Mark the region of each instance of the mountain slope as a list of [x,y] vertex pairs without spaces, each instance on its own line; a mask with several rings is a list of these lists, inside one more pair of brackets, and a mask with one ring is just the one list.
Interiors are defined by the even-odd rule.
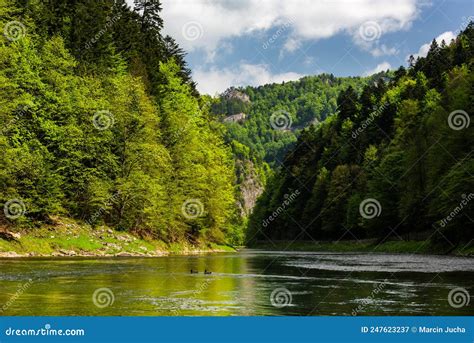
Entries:
[[401,66],[390,83],[367,84],[360,95],[349,88],[341,92],[338,98],[338,114],[316,127],[305,129],[298,138],[297,144],[287,153],[283,166],[267,184],[266,189],[250,219],[249,241],[267,240],[322,240],[357,239],[375,237],[382,241],[391,237],[425,237],[449,250],[458,244],[467,243],[473,238],[474,161],[472,155],[474,144],[474,132],[468,123],[472,122],[474,93],[473,59],[474,53],[474,30],[472,22],[463,33],[449,46],[439,45],[434,41],[426,58],[421,58],[407,70]]
[[258,87],[230,88],[219,97],[212,100],[211,112],[222,121],[226,127],[225,140],[232,148],[235,161],[240,198],[239,203],[244,217],[250,214],[255,204],[257,198],[261,193],[268,177],[272,174],[272,169],[277,168],[282,164],[285,154],[295,143],[302,129],[311,125],[316,125],[337,112],[337,95],[339,91],[349,86],[353,88],[355,92],[361,92],[364,85],[384,77],[384,72],[370,78],[352,77],[340,78],[329,75],[308,76],[296,81],[279,84],[272,84]]
[[[0,222],[1,227],[28,231],[52,223],[57,216],[76,220],[89,227],[107,226],[169,243],[233,243],[242,236],[233,223],[235,212],[234,169],[230,150],[224,144],[221,134],[222,126],[210,117],[207,108],[199,102],[182,62],[180,50],[168,45],[169,39],[162,38],[158,7],[153,4],[145,11],[132,10],[114,1],[94,2],[89,1],[15,2],[0,0],[0,30],[6,33],[0,37],[0,114],[2,126],[0,134],[0,199],[4,210]],[[126,35],[119,35],[121,25],[131,28]],[[106,26],[107,15],[119,18]],[[128,46],[126,53],[121,49]]]

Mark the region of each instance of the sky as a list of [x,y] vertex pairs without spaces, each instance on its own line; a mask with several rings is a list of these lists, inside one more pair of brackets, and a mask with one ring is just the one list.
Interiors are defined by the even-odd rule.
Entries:
[[444,39],[447,43],[474,18],[474,1],[469,0],[256,0],[162,0],[165,33],[174,37],[187,54],[187,59],[200,92],[215,95],[232,86],[260,85],[299,79],[303,76],[331,73],[337,76],[369,75],[386,69],[396,69],[401,65],[407,65],[406,60],[410,54],[421,56],[426,55],[431,41],[435,38],[440,42]]

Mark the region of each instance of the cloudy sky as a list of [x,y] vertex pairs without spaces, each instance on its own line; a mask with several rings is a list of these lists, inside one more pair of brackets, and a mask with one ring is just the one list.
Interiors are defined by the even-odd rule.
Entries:
[[285,0],[163,0],[163,15],[165,22],[165,31],[176,39],[189,54],[187,58],[200,92],[212,94],[225,90],[228,86],[256,85],[297,79],[304,75],[313,75],[321,73],[332,73],[338,76],[365,75],[406,64],[406,59],[410,54],[425,55],[433,38],[449,41],[474,17],[474,1],[467,0]]

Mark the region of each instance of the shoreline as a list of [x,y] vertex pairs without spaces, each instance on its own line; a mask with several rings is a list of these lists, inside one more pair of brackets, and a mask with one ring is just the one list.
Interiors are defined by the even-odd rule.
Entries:
[[207,250],[205,249],[201,250],[197,249],[188,251],[174,252],[165,251],[146,254],[132,253],[120,253],[108,255],[102,254],[86,253],[64,254],[60,252],[56,252],[51,254],[38,254],[33,252],[20,254],[12,251],[4,252],[0,251],[0,259],[21,258],[84,258],[105,258],[103,259],[112,258],[151,258],[173,256],[189,256],[219,253],[233,252],[225,249],[211,249]]
[[472,244],[458,247],[449,251],[443,250],[442,248],[434,246],[428,241],[417,241],[413,240],[401,241],[387,241],[380,244],[375,243],[375,240],[366,240],[364,241],[345,241],[331,242],[327,241],[313,242],[291,242],[287,241],[271,242],[260,242],[248,247],[254,249],[263,249],[273,251],[317,252],[335,252],[358,253],[369,252],[378,253],[404,253],[424,255],[442,255],[466,257],[474,257],[474,245]]
[[[152,257],[197,255],[217,253],[235,252],[240,249],[231,246],[205,242],[194,246],[188,242],[167,243],[146,237],[139,237],[131,233],[114,230],[110,227],[104,226],[93,228],[65,218],[55,218],[54,224],[32,229],[14,230],[0,227],[0,258],[34,258],[69,257],[92,258]],[[291,242],[287,241],[267,242],[258,242],[245,248],[275,251],[320,252],[373,253],[402,253],[448,255],[470,257],[474,256],[474,244],[468,244],[449,250],[445,248],[433,246],[429,241],[404,241],[398,240],[388,241],[378,244],[375,239],[359,241],[343,241],[333,242],[327,241],[311,242],[307,241]]]
[[125,257],[156,257],[174,255],[196,255],[214,253],[232,252],[236,251],[232,246],[206,242],[195,245],[185,242],[168,243],[148,237],[141,237],[128,232],[118,231],[106,226],[93,228],[65,218],[55,218],[55,223],[37,228],[19,229],[0,227],[0,258],[70,257],[116,258]]

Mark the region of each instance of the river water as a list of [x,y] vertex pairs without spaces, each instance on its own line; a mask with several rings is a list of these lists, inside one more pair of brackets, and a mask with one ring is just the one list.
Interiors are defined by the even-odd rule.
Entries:
[[[197,256],[174,256],[151,258],[38,258],[0,259],[0,315],[117,315],[121,316],[184,315],[224,316],[233,315],[251,316],[256,315],[474,315],[474,299],[469,299],[474,293],[474,258],[404,254],[276,252],[253,250],[245,250],[238,253],[213,254]],[[191,268],[199,273],[190,273]],[[204,274],[206,269],[213,274]]]

